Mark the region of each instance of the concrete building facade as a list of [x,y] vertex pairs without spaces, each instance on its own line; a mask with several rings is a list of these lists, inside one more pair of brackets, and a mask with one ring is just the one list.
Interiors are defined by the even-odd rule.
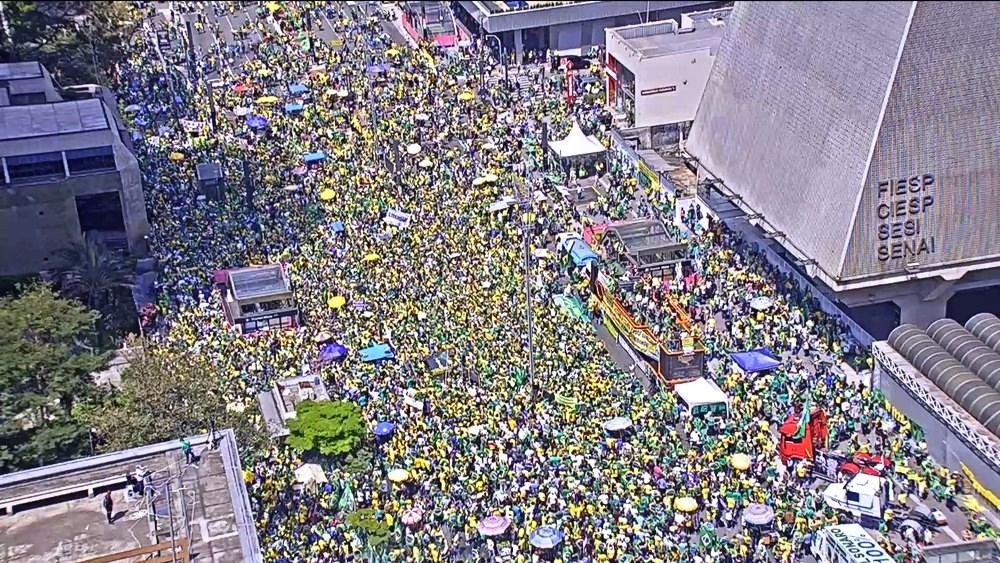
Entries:
[[725,22],[732,8],[721,8],[682,15],[680,23],[673,19],[606,30],[606,56],[607,104],[628,115],[628,127],[651,128],[673,125],[686,130],[694,118],[725,30]]
[[144,253],[148,227],[138,161],[130,149],[128,134],[106,102],[100,97],[73,101],[51,100],[51,81],[38,80],[32,89],[19,88],[19,95],[45,96],[42,103],[0,106],[0,262],[0,275],[19,275],[37,272],[57,266],[56,252],[81,240],[84,231],[96,231],[110,247],[126,249],[136,254]]
[[607,2],[589,1],[567,2],[509,2],[478,0],[461,0],[453,3],[458,21],[468,29],[473,37],[489,34],[497,37],[507,52],[513,54],[520,63],[527,51],[544,54],[548,51],[560,56],[585,54],[589,48],[603,46],[605,41],[605,29],[681,17],[681,13],[718,7],[725,2],[693,1],[625,1]]
[[738,2],[734,8],[686,147],[704,177],[745,212],[846,307],[892,302],[899,307],[899,321],[924,327],[947,314],[948,301],[956,292],[1000,285],[1000,117],[994,92],[1000,73],[1000,5],[969,2],[892,2],[848,3]]

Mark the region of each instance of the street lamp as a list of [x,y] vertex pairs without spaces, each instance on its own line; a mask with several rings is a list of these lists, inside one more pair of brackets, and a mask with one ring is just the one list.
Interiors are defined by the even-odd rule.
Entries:
[[492,39],[496,41],[498,48],[498,52],[504,72],[505,81],[509,83],[508,67],[507,66],[504,48],[499,38],[493,35],[488,34],[484,35],[486,40]]

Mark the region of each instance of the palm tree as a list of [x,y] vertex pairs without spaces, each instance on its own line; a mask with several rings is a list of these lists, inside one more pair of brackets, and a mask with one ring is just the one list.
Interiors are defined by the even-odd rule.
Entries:
[[[131,288],[133,281],[133,269],[130,261],[119,254],[108,249],[100,239],[86,232],[81,242],[59,251],[57,255],[62,265],[54,270],[61,292],[66,296],[79,299],[87,304],[89,308],[100,311],[106,304],[112,304],[114,295],[118,290]],[[113,299],[107,299],[110,294]]]

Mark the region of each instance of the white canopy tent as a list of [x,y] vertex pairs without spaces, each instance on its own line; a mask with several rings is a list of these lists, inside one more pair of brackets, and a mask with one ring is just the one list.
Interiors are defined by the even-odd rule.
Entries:
[[578,123],[574,122],[571,131],[563,140],[557,141],[550,141],[549,146],[559,158],[567,158],[599,154],[607,151],[597,138],[592,135],[587,135],[583,132]]
[[676,385],[674,389],[678,396],[691,410],[693,414],[720,410],[724,412],[728,410],[728,397],[713,380],[703,378]]

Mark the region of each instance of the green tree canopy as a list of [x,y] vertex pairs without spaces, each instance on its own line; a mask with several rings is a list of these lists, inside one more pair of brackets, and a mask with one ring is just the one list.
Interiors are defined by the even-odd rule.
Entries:
[[223,378],[194,353],[179,353],[171,349],[157,346],[145,340],[133,338],[128,341],[128,365],[122,372],[120,385],[113,391],[102,409],[96,409],[92,415],[92,424],[97,428],[102,439],[102,450],[112,451],[204,433],[214,421],[217,429],[234,428],[241,446],[249,450],[256,449],[266,437],[256,427],[245,414],[228,407],[222,385]]
[[63,85],[90,83],[110,84],[109,70],[123,57],[126,45],[136,35],[140,20],[131,2],[35,1],[3,1],[0,13],[0,61],[41,61]]
[[98,391],[90,375],[104,367],[107,358],[106,354],[94,354],[88,351],[88,341],[94,341],[93,329],[97,315],[76,302],[61,298],[47,286],[39,284],[27,289],[18,296],[0,299],[0,473],[40,465],[83,454],[89,450],[88,430],[74,417],[77,404],[94,397]]
[[351,453],[359,447],[366,433],[360,408],[356,403],[337,401],[304,401],[295,406],[297,416],[288,423],[290,433],[287,439],[288,444],[294,448],[304,451],[315,451],[327,456],[338,456]]

